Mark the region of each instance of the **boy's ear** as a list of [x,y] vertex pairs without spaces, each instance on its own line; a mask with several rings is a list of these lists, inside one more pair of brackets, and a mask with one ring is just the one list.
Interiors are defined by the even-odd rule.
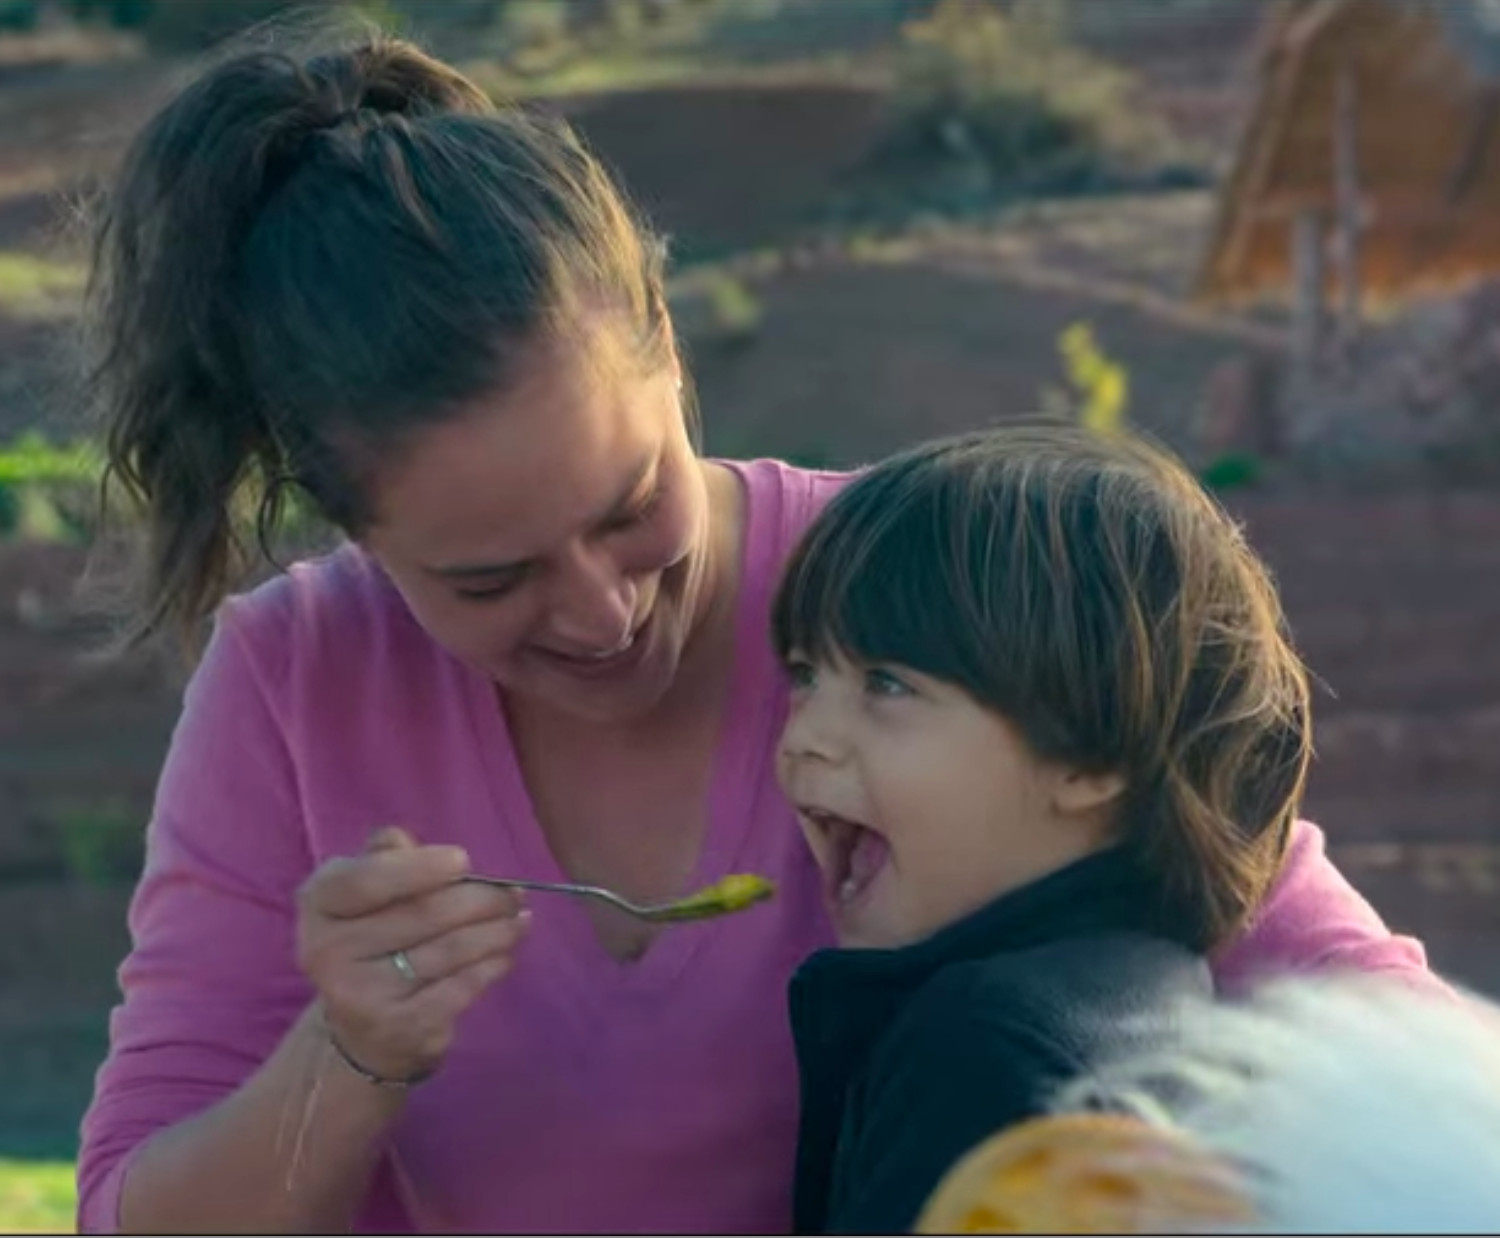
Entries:
[[1127,785],[1124,775],[1116,772],[1092,773],[1074,769],[1063,769],[1056,782],[1053,793],[1055,809],[1062,815],[1080,815],[1089,814],[1108,806],[1123,795]]

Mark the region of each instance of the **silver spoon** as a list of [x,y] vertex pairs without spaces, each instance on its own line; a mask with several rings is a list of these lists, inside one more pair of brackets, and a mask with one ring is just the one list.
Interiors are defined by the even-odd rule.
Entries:
[[653,923],[680,923],[712,918],[740,911],[774,896],[774,884],[761,876],[737,873],[682,898],[654,904],[638,904],[606,888],[589,885],[545,882],[469,874],[459,880],[505,888],[513,888],[581,896],[605,903],[638,919]]

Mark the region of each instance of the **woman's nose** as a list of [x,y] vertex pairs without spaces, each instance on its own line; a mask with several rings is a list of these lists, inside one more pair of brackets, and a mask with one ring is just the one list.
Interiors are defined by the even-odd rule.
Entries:
[[624,645],[632,634],[638,591],[635,582],[619,570],[605,551],[585,548],[569,560],[559,574],[550,625],[555,636],[577,652],[587,654],[608,652]]

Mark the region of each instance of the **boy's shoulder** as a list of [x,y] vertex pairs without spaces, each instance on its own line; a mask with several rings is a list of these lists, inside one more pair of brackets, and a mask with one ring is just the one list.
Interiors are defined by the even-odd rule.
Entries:
[[1177,944],[1145,933],[1107,932],[1056,940],[1032,948],[1006,951],[946,966],[914,992],[882,1038],[879,1053],[907,1055],[929,1044],[939,1053],[959,1051],[970,1040],[980,1052],[990,1052],[1000,1041],[1024,1042],[1045,1058],[1085,1064],[1143,1037],[1157,1036],[1179,1002],[1212,996],[1214,984],[1206,961]]
[[1081,936],[948,965],[922,984],[895,1015],[866,1060],[844,1105],[829,1200],[806,1204],[803,1217],[827,1232],[877,1233],[908,1232],[922,1204],[956,1161],[990,1134],[1045,1111],[1063,1086],[1120,1053],[1157,1047],[1171,1035],[1181,1003],[1212,990],[1205,963],[1178,945],[1143,935],[1110,932]]

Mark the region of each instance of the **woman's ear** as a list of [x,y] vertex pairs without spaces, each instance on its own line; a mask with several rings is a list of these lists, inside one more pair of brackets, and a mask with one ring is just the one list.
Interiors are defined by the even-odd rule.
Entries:
[[684,369],[676,338],[675,326],[669,313],[663,323],[666,353],[670,360],[670,373],[676,389],[680,392],[684,387]]
[[1053,805],[1056,812],[1063,816],[1091,815],[1107,807],[1122,796],[1127,786],[1126,778],[1118,772],[1092,773],[1066,767],[1060,773],[1053,787]]

